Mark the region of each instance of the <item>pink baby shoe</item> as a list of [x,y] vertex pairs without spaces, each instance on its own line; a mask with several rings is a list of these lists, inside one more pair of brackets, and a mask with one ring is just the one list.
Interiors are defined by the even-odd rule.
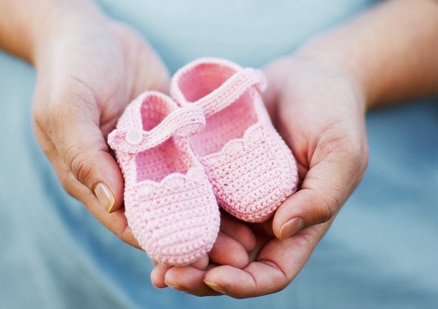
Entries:
[[297,169],[296,162],[290,150],[274,128],[260,94],[265,88],[265,77],[261,71],[250,68],[243,68],[231,62],[222,59],[204,58],[193,62],[180,69],[173,77],[171,87],[171,95],[177,103],[184,107],[196,105],[202,108],[207,118],[207,124],[203,131],[190,137],[190,142],[195,152],[206,169],[206,173],[212,185],[220,206],[235,217],[248,222],[262,222],[269,218],[282,202],[297,190]]
[[146,92],[129,104],[119,120],[116,128],[108,137],[108,143],[115,152],[125,180],[125,213],[130,227],[139,244],[151,257],[159,262],[171,265],[186,265],[194,262],[208,253],[215,241],[219,230],[220,214],[211,185],[202,166],[189,145],[188,136],[202,129],[205,125],[205,117],[203,111],[196,105],[179,108],[171,98],[157,92]]

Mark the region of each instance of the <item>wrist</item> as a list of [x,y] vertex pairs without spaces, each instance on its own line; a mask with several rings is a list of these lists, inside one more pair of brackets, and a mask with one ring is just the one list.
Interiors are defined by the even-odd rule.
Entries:
[[[294,75],[301,79],[304,78],[311,79],[313,83],[317,84],[319,80],[326,84],[337,85],[343,85],[342,88],[351,92],[354,96],[356,102],[360,111],[365,114],[369,107],[371,96],[366,79],[365,71],[361,70],[360,66],[355,63],[352,58],[345,57],[336,49],[330,47],[330,42],[326,42],[318,39],[303,45],[297,52],[286,58],[288,69],[283,72],[289,72],[300,73]],[[300,83],[300,81],[294,81],[294,83]]]
[[[337,70],[347,75],[356,87],[359,94],[364,98],[365,110],[381,105],[434,95],[438,94],[436,85],[438,81],[438,72],[437,67],[433,65],[438,51],[438,42],[435,38],[438,33],[438,6],[431,1],[394,0],[384,2],[354,19],[350,22],[307,43],[297,53],[298,57],[309,58],[325,67]],[[411,27],[417,23],[420,27]]]
[[28,55],[26,60],[33,64],[36,68],[46,59],[50,59],[52,51],[57,42],[61,40],[67,40],[72,33],[77,33],[81,31],[88,33],[90,29],[99,27],[107,21],[106,17],[102,13],[92,2],[86,1],[57,1],[54,3],[48,0],[49,4],[45,14],[35,17],[29,38],[30,46]]
[[65,0],[0,0],[0,6],[4,12],[9,12],[0,18],[0,48],[28,62],[34,64],[38,55],[52,39],[70,27],[81,27],[86,22],[102,20],[103,16],[95,5],[91,1],[85,0],[77,0],[73,1]]

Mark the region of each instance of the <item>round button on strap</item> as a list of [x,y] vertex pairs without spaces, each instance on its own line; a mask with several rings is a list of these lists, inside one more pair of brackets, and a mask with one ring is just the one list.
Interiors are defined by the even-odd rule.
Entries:
[[125,138],[128,143],[132,145],[138,145],[142,142],[143,138],[143,132],[142,130],[133,128],[127,131],[126,136]]

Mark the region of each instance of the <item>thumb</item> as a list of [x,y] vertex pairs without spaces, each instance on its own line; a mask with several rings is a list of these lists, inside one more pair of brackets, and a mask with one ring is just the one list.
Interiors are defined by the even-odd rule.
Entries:
[[[98,127],[93,123],[85,121],[76,125],[76,127],[70,127],[63,142],[58,142],[57,147],[61,157],[74,177],[70,183],[65,183],[65,187],[72,195],[88,205],[97,202],[99,206],[109,213],[117,210],[121,207],[123,198],[123,178],[119,168],[113,157],[110,153],[104,137]],[[85,186],[94,196],[83,195],[79,189],[81,185]]]
[[34,113],[33,122],[36,137],[41,147],[51,162],[61,183],[67,192],[85,205],[95,218],[116,235],[129,244],[134,246],[138,245],[128,226],[122,209],[123,195],[123,178],[117,164],[109,152],[105,139],[98,126],[87,118],[75,117],[62,117],[63,113],[58,117],[44,117]]
[[63,186],[68,193],[79,200],[94,213],[98,211],[89,208],[99,207],[107,212],[115,211],[121,207],[123,199],[123,177],[114,158],[109,152],[105,137],[102,132],[99,125],[99,113],[95,104],[85,103],[91,101],[73,96],[74,97],[56,101],[61,104],[46,105],[42,108],[35,105],[33,119],[35,133],[41,147],[51,162]]
[[[334,145],[323,147],[326,151],[323,156],[316,160],[305,174],[300,190],[288,198],[277,210],[273,219],[273,231],[277,238],[282,239],[286,239],[305,227],[326,222],[334,218],[337,213],[358,185],[365,171],[367,163],[366,146],[359,144],[355,147],[354,143],[340,142],[335,147]],[[327,152],[327,148],[333,150]]]

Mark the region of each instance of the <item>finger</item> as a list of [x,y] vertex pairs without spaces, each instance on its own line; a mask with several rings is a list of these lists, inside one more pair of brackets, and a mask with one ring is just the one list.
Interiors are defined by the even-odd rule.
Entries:
[[249,261],[248,254],[245,247],[240,243],[234,239],[222,233],[219,233],[216,241],[212,249],[209,254],[210,260],[216,264],[224,265],[222,264],[231,265],[238,268],[242,268],[248,265]]
[[228,265],[218,267],[207,273],[204,283],[209,287],[219,293],[222,294],[237,298],[241,298],[254,297],[262,295],[274,293],[284,288],[288,283],[286,278],[282,272],[278,267],[267,262],[253,262],[246,268],[242,270]]
[[[161,287],[169,286],[177,290],[200,296],[213,295],[217,295],[218,293],[207,286],[203,281],[206,270],[194,265],[188,265],[190,266],[174,267],[159,266],[155,268],[151,276],[154,285]],[[231,265],[237,268],[242,268],[248,265],[249,261],[249,256],[244,246],[234,239],[220,232],[218,236],[215,244],[209,254],[210,259],[213,263]],[[215,266],[210,265],[210,268]]]
[[203,282],[206,271],[200,270],[195,268],[191,266],[186,266],[184,267],[175,267],[170,269],[166,272],[164,281],[166,285],[173,288],[173,289],[188,293],[199,296],[210,296],[219,295],[220,293],[212,289]]
[[168,94],[170,87],[170,75],[166,67],[158,55],[151,49],[144,49],[144,53],[138,56],[136,66],[140,69],[136,72],[137,74],[137,78],[131,94],[131,98],[134,98],[146,90],[153,90]]
[[359,183],[365,170],[367,157],[362,154],[365,153],[361,150],[353,151],[354,147],[350,147],[350,143],[341,143],[339,147],[333,146],[322,147],[325,151],[324,155],[313,154],[313,158],[309,164],[311,166],[304,178],[300,190],[288,198],[277,210],[273,219],[273,231],[277,238],[282,239],[289,237],[298,231],[305,227],[325,222],[334,216],[340,209]]
[[125,66],[127,68],[133,68],[136,70],[130,74],[127,74],[126,79],[130,80],[129,84],[133,84],[130,98],[133,99],[146,90],[153,90],[165,93],[169,93],[170,83],[170,74],[165,64],[157,52],[151,47],[146,38],[142,36],[139,32],[123,23],[113,22],[110,26],[124,43],[125,46],[134,45],[133,49],[136,53],[129,55],[128,62]]
[[[368,158],[366,136],[363,117],[355,104],[339,100],[337,109],[331,109],[321,105],[319,110],[314,108],[316,98],[310,101],[301,100],[302,104],[297,104],[297,99],[291,98],[286,102],[293,102],[289,105],[283,104],[284,112],[281,117],[282,121],[281,131],[286,141],[290,145],[297,160],[301,180],[300,189],[283,203],[277,210],[273,219],[273,232],[280,240],[289,237],[304,227],[325,222],[334,216],[340,209],[359,183],[366,169]],[[314,125],[309,125],[314,119],[325,119]],[[314,116],[293,117],[294,113],[298,115],[312,115]],[[288,122],[288,118],[295,119],[294,123]]]
[[152,271],[150,275],[151,281],[153,285],[157,288],[164,288],[168,286],[165,282],[165,276],[166,272],[173,266],[166,265],[164,264],[157,264]]
[[220,266],[209,270],[205,276],[204,282],[212,289],[222,294],[225,294],[237,298],[254,297],[274,293],[284,289],[296,276],[302,268],[310,256],[316,245],[328,228],[329,223],[321,225],[314,226],[302,231],[293,237],[283,240],[273,240],[266,245],[260,253],[257,261],[250,263],[246,268],[242,269],[235,268],[231,266]]
[[205,255],[190,265],[193,266],[193,267],[201,270],[205,270],[208,267],[209,263],[209,257],[207,254]]
[[[38,142],[52,164],[63,186],[68,193],[82,202],[96,218],[114,233],[129,244],[138,247],[137,242],[128,227],[123,208],[121,208],[123,196],[123,179],[119,169],[114,159],[109,153],[103,136],[96,124],[98,120],[97,111],[92,109],[79,96],[67,95],[65,101],[58,99],[64,91],[59,94],[54,92],[54,102],[60,102],[64,104],[48,104],[35,106],[33,116],[33,125]],[[113,213],[109,215],[107,211],[111,209]],[[36,101],[40,97],[37,92]]]
[[[165,281],[165,276],[167,271],[176,266],[167,265],[162,263],[158,263],[158,262],[154,260],[153,263],[154,261],[155,266],[150,275],[151,281],[154,286],[158,288],[163,288],[167,287],[167,285]],[[209,263],[209,259],[207,255],[206,255],[194,263],[186,267],[191,267],[198,270],[202,271],[206,269],[207,269]]]
[[[151,279],[154,286],[161,288],[168,286],[168,285],[175,289],[185,291],[197,295],[203,295],[213,292],[203,284],[203,277],[206,268],[204,261],[200,261],[192,265],[181,267],[174,267],[158,264],[151,273]],[[240,243],[233,239],[220,232],[214,246],[209,255],[212,262],[219,264],[226,264],[234,266],[232,267],[242,268],[248,265],[249,260],[248,255],[245,249]],[[208,262],[208,257],[206,261]]]
[[[93,193],[81,183],[76,178],[65,164],[64,160],[56,153],[56,149],[52,146],[46,146],[47,155],[53,166],[63,186],[68,189],[67,192],[72,195],[80,196],[84,205],[87,205],[88,210],[107,228],[124,241],[133,246],[139,248],[138,244],[131,231],[127,223],[123,208],[109,213],[99,205]],[[36,129],[37,136],[42,134]]]
[[222,233],[228,236],[236,241],[242,245],[245,249],[248,252],[252,251],[256,245],[256,240],[255,236],[250,227],[246,223],[239,220],[226,213],[222,212],[221,217],[221,224],[220,229]]
[[99,127],[99,113],[97,105],[93,100],[92,96],[88,97],[79,95],[74,95],[69,92],[60,92],[53,97],[54,102],[34,117],[38,140],[48,156],[60,155],[69,171],[73,174],[74,178],[61,179],[67,191],[86,205],[93,201],[90,194],[82,195],[83,189],[76,183],[75,179],[85,186],[93,194],[94,198],[102,208],[109,212],[117,209],[122,205],[123,191],[123,178],[116,162],[110,154],[105,139]]

